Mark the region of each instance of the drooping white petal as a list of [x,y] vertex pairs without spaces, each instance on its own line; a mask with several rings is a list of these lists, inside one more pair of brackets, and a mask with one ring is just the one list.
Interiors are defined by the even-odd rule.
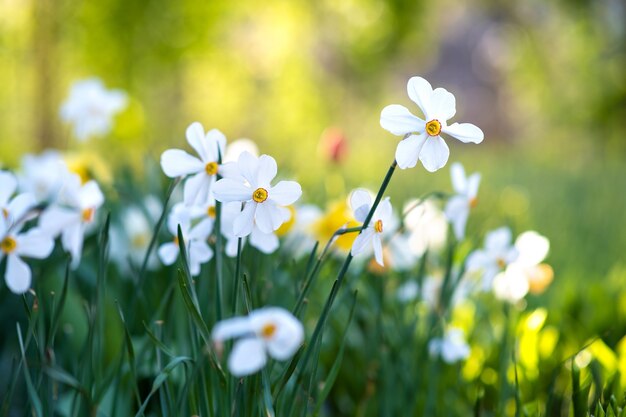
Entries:
[[214,180],[214,177],[210,177],[203,171],[191,176],[185,181],[183,194],[183,198],[186,205],[191,206],[199,206],[204,205],[208,202],[211,184]]
[[381,238],[379,233],[374,233],[372,237],[372,242],[374,250],[375,259],[377,263],[381,266],[384,266],[383,253],[382,243]]
[[256,187],[270,188],[270,182],[273,180],[277,173],[277,165],[275,160],[273,157],[264,154],[259,157],[258,162],[258,168],[256,182]]
[[252,200],[253,190],[239,181],[229,178],[223,178],[216,182],[212,188],[216,200],[226,203],[231,202],[244,202]]
[[413,168],[417,163],[421,151],[428,137],[427,133],[423,133],[419,135],[412,135],[407,138],[400,141],[396,149],[395,155],[396,161],[401,169]]
[[429,118],[430,102],[433,91],[431,84],[428,81],[421,77],[411,77],[407,84],[407,92],[410,99],[417,104],[424,114],[425,118]]
[[373,237],[375,233],[374,229],[372,227],[368,227],[368,228],[362,231],[357,237],[353,243],[351,250],[352,255],[354,256],[358,255],[366,250],[370,245]]
[[16,237],[16,241],[17,245],[16,249],[16,253],[21,256],[26,257],[41,259],[48,257],[54,248],[54,242],[52,238],[41,230],[42,229],[31,229],[27,232]]
[[250,338],[248,339],[241,339],[236,342],[228,359],[228,367],[231,373],[236,377],[240,377],[252,374],[263,368],[267,360],[265,349],[265,344],[261,340],[254,338]]
[[261,232],[266,233],[271,233],[279,228],[285,221],[289,220],[290,216],[289,210],[283,207],[277,206],[272,201],[266,201],[266,202],[258,204],[255,216],[255,222]]
[[466,194],[468,186],[467,184],[467,180],[464,168],[462,164],[458,162],[454,162],[456,163],[451,164],[451,178],[454,191],[459,194]]
[[245,204],[244,208],[237,216],[234,220],[233,227],[233,232],[236,237],[244,237],[250,234],[254,225],[255,215],[257,208],[258,204],[255,202],[249,202]]
[[356,189],[351,193],[350,198],[350,206],[354,214],[355,219],[360,222],[364,222],[365,219],[370,210],[372,204],[372,200],[370,194],[367,190],[363,189]]
[[254,333],[251,322],[248,317],[233,317],[235,318],[226,319],[219,322],[213,328],[211,336],[213,341],[218,342],[222,342],[232,338],[248,335],[253,335]]
[[442,131],[465,143],[475,143],[477,144],[482,142],[484,138],[484,134],[480,128],[472,124],[468,123],[454,123],[451,125],[442,127]]
[[0,171],[0,207],[6,205],[9,199],[17,189],[17,180],[15,176],[11,173],[7,171]]
[[197,153],[200,157],[201,161],[206,164],[208,162],[215,161],[218,159],[211,159],[207,150],[208,146],[203,142],[206,142],[204,128],[200,122],[194,122],[188,126],[186,130],[186,138],[189,144]]
[[168,265],[173,264],[176,260],[178,256],[180,250],[178,244],[172,242],[168,242],[161,245],[158,250],[158,255],[163,264]]
[[70,253],[72,261],[71,264],[72,269],[74,269],[78,266],[80,262],[84,236],[84,227],[82,223],[75,223],[63,230],[61,240],[63,248]]
[[302,190],[300,184],[294,181],[280,181],[273,187],[268,190],[268,198],[273,201],[279,205],[284,206],[290,205],[299,199],[302,194]]
[[445,208],[445,212],[446,216],[452,224],[456,239],[461,240],[464,238],[466,225],[469,214],[469,207],[467,199],[462,196],[456,195],[451,198],[448,201]]
[[444,140],[440,136],[429,137],[425,142],[420,152],[419,158],[426,170],[430,172],[434,172],[446,165],[449,155],[449,149]]
[[161,167],[166,176],[172,178],[202,171],[205,165],[202,161],[182,150],[176,149],[168,149],[161,156]]
[[30,288],[31,282],[31,271],[28,265],[15,254],[10,254],[7,258],[7,262],[5,276],[5,280],[8,287],[14,294],[21,294],[26,292]]
[[258,227],[254,227],[250,235],[250,244],[265,254],[269,254],[274,252],[279,246],[279,240],[277,236],[273,233],[263,233]]
[[258,162],[258,158],[254,156],[250,152],[245,151],[240,154],[237,164],[238,163],[239,172],[249,184],[252,188],[257,188],[257,183]]
[[424,132],[425,126],[425,121],[414,115],[405,107],[400,105],[387,105],[381,112],[380,123],[382,128],[392,133],[392,134],[400,136],[412,133]]
[[81,188],[79,192],[80,206],[81,209],[91,208],[95,209],[100,207],[104,202],[104,196],[99,186],[94,180],[90,180],[84,184]]
[[436,88],[433,93],[430,99],[430,104],[428,116],[429,119],[438,119],[442,124],[453,117],[456,112],[456,101],[454,95],[443,88]]

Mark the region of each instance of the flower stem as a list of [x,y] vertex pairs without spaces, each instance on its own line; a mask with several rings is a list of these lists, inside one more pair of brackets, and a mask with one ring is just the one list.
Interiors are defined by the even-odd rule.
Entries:
[[222,260],[223,256],[221,226],[221,213],[222,205],[220,201],[216,201],[215,233],[216,241],[215,245],[216,259],[215,265],[216,267],[216,298],[215,302],[216,306],[216,313],[217,321],[222,320],[222,299],[223,301],[222,292],[223,283],[222,268]]

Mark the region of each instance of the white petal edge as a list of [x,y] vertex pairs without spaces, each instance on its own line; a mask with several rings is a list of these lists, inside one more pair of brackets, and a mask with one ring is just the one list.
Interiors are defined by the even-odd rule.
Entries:
[[434,172],[444,167],[448,160],[449,156],[449,149],[444,140],[440,136],[429,137],[425,142],[420,152],[419,158],[426,170],[430,172]]
[[397,146],[395,156],[398,166],[402,169],[412,168],[416,165],[420,155],[420,153],[428,137],[424,132],[420,135],[412,135],[407,138],[400,141]]
[[442,129],[443,132],[450,135],[464,143],[473,143],[477,144],[482,142],[484,138],[484,134],[482,130],[478,127],[472,124],[468,123],[454,123],[448,126],[444,126]]

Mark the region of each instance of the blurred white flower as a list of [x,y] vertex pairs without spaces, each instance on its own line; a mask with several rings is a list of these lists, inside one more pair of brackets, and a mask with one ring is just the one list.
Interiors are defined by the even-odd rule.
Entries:
[[501,227],[486,234],[485,240],[484,249],[474,250],[468,257],[466,263],[466,271],[469,275],[480,273],[482,277],[481,281],[483,290],[487,290],[491,289],[493,281],[497,274],[518,258],[518,252],[512,245],[512,237],[511,230],[506,227]]
[[[323,215],[321,209],[313,205],[304,205],[300,206],[293,206],[291,213],[294,218],[291,219],[277,230],[278,235],[285,235],[283,247],[289,251],[296,259],[301,257],[310,253],[315,244],[316,240],[314,237],[312,227]],[[291,227],[283,231],[283,228],[287,223],[292,224]]]
[[390,237],[386,245],[383,250],[384,254],[384,258],[387,262],[389,267],[393,270],[398,271],[407,271],[413,268],[416,264],[419,258],[411,248],[410,245],[410,235],[406,233],[397,233]]
[[104,196],[97,183],[91,180],[82,185],[79,175],[71,174],[67,178],[56,202],[45,210],[41,215],[39,224],[43,231],[55,237],[60,234],[63,248],[70,253],[72,260],[72,268],[76,268],[80,262],[85,231],[94,223],[96,212],[104,202]]
[[446,241],[448,227],[448,223],[444,214],[437,205],[429,200],[423,201],[413,200],[406,203],[404,207],[403,213],[406,213],[404,221],[405,227],[410,233],[408,242],[410,248],[418,257],[423,255],[428,250],[433,250],[437,251],[443,247]]
[[251,140],[246,138],[242,138],[234,141],[230,143],[226,150],[223,160],[224,163],[231,162],[237,162],[240,155],[244,152],[248,152],[256,157],[260,154],[257,145]]
[[161,166],[165,174],[172,178],[191,175],[184,183],[184,203],[189,206],[206,204],[209,199],[211,188],[218,175],[229,176],[229,168],[234,170],[233,164],[219,164],[219,157],[224,154],[226,147],[226,137],[218,129],[213,129],[205,134],[204,127],[198,122],[194,122],[186,129],[186,139],[190,146],[195,150],[199,157],[195,157],[180,149],[169,149],[162,153],[161,160]]
[[19,186],[22,191],[32,193],[38,202],[52,202],[56,199],[65,179],[70,175],[67,166],[58,152],[53,150],[48,150],[38,155],[27,154],[22,158],[20,174],[18,174]]
[[447,364],[452,364],[465,359],[470,355],[470,348],[465,339],[463,330],[454,327],[450,327],[446,331],[443,338],[438,338],[432,339],[429,343],[429,352],[431,356],[440,356]]
[[74,134],[81,142],[92,136],[104,136],[111,130],[113,117],[127,106],[127,94],[120,90],[107,90],[99,78],[91,78],[75,82],[71,87],[69,96],[61,107],[60,114],[62,120],[73,125]]
[[452,118],[456,112],[456,103],[454,95],[443,88],[433,89],[429,82],[420,77],[413,77],[408,81],[407,88],[409,98],[418,105],[424,115],[424,120],[412,114],[406,107],[396,104],[385,107],[381,113],[380,123],[383,128],[398,136],[406,136],[398,145],[396,152],[396,161],[401,169],[414,167],[419,159],[428,171],[433,172],[445,166],[449,156],[449,148],[439,134],[443,132],[465,143],[481,143],[484,137],[482,130],[473,124],[465,123],[454,123],[447,126],[447,120]]
[[[380,266],[384,266],[382,242],[382,236],[384,231],[393,225],[393,212],[389,197],[385,197],[380,203],[376,209],[367,227],[361,231],[355,240],[352,246],[351,253],[355,256],[361,254],[367,249],[373,246],[376,261]],[[354,218],[360,222],[364,222],[372,207],[372,199],[369,192],[363,189],[357,189],[352,192],[350,199],[350,204],[354,214]]]
[[268,355],[277,360],[284,361],[293,356],[303,342],[304,336],[304,330],[302,324],[287,310],[277,307],[267,307],[250,312],[248,316],[230,318],[217,323],[212,332],[212,340],[221,347],[223,342],[232,338],[239,338],[235,343],[228,359],[228,367],[233,376],[240,377],[252,374],[263,368],[266,364]]
[[207,240],[213,229],[213,223],[201,222],[192,227],[192,216],[189,208],[180,203],[173,207],[168,217],[168,229],[173,237],[172,241],[162,244],[159,248],[157,253],[162,262],[166,265],[170,265],[174,263],[178,257],[180,250],[178,236],[178,226],[180,225],[181,230],[186,246],[189,269],[192,276],[196,276],[200,273],[201,265],[209,261],[213,256],[213,251],[208,244]]
[[242,178],[223,178],[214,185],[214,195],[217,200],[225,203],[237,201],[245,204],[242,211],[233,221],[233,231],[236,237],[243,237],[251,234],[255,224],[265,235],[274,232],[286,221],[291,217],[289,211],[285,206],[292,204],[301,197],[302,191],[300,185],[294,181],[281,181],[272,187],[270,183],[277,174],[277,168],[275,160],[271,156],[261,155],[258,159],[248,152],[243,152],[238,159],[237,166]]
[[455,235],[458,241],[464,239],[466,225],[470,210],[476,205],[477,200],[476,198],[480,181],[480,173],[474,173],[467,178],[463,166],[459,163],[455,163],[451,165],[451,177],[455,195],[448,200],[445,209],[445,214],[452,224]]
[[396,297],[399,301],[403,303],[407,303],[412,301],[416,299],[419,293],[419,284],[413,280],[407,281],[397,288],[396,293]]
[[8,227],[12,226],[16,223],[26,219],[24,217],[28,212],[32,208],[36,205],[35,197],[29,193],[25,193],[19,194],[11,198],[17,189],[17,179],[13,174],[7,171],[0,171],[0,217],[3,217]]
[[35,228],[23,233],[19,233],[19,227],[11,226],[4,216],[0,216],[0,262],[5,257],[7,258],[5,276],[5,281],[10,291],[16,294],[21,294],[25,292],[30,288],[32,277],[31,268],[21,259],[21,257],[43,259],[50,255],[54,247],[54,242],[52,238],[39,229]]

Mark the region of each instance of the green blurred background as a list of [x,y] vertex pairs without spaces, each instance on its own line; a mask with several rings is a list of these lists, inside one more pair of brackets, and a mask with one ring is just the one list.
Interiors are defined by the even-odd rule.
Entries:
[[[147,157],[157,162],[164,148],[184,146],[185,126],[198,119],[207,128],[220,128],[230,140],[242,137],[254,139],[263,153],[270,153],[305,186],[304,200],[321,204],[328,198],[341,198],[355,185],[376,189],[392,158],[398,139],[379,127],[379,112],[386,104],[397,103],[416,109],[405,94],[408,77],[418,74],[456,94],[458,121],[469,121],[483,128],[486,138],[481,146],[465,145],[450,139],[451,161],[460,160],[469,172],[483,172],[479,206],[469,224],[469,234],[477,245],[486,231],[506,223],[517,232],[532,228],[549,237],[553,247],[548,261],[555,269],[555,282],[545,295],[529,297],[530,305],[549,305],[549,320],[558,323],[575,344],[599,333],[612,345],[626,332],[625,192],[626,188],[626,7],[621,0],[502,1],[336,0],[197,1],[59,0],[0,0],[0,165],[15,166],[23,153],[53,147],[65,150],[92,150],[106,160],[140,166]],[[109,137],[79,144],[60,120],[57,113],[73,81],[93,76],[102,77],[107,87],[125,89],[132,100]],[[448,168],[431,175],[420,167],[395,174],[390,190],[394,204],[433,190],[450,190]],[[347,158],[340,164],[331,164],[320,149],[320,140],[330,128],[344,136],[350,146]]]

